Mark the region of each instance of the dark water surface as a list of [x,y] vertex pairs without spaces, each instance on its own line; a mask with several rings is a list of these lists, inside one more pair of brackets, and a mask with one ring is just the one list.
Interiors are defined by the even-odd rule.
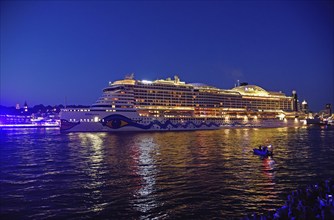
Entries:
[[[58,130],[34,129],[1,131],[0,174],[1,219],[95,219],[221,219],[241,217],[254,212],[259,214],[271,211],[283,205],[287,194],[296,189],[334,176],[334,130],[317,127],[305,128],[235,129],[226,129],[211,131],[136,133],[117,134],[105,133],[82,133],[60,134]],[[251,153],[252,149],[262,144],[273,144],[275,148],[274,157],[270,159],[261,159]]]

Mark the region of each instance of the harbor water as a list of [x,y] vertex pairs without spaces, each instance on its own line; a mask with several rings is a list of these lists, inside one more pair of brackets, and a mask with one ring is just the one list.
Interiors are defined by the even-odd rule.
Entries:
[[[282,206],[288,194],[292,191],[334,176],[334,127],[317,127],[281,128],[241,128],[206,131],[119,133],[78,133],[60,134],[58,129],[9,129],[0,131],[0,219],[6,219],[220,219],[239,218],[252,213],[265,214]],[[252,153],[252,149],[267,144],[274,145],[274,156],[270,158],[260,158]]]

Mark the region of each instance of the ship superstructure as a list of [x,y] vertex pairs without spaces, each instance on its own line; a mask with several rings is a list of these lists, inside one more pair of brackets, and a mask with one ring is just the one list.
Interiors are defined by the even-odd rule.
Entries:
[[245,84],[229,89],[221,89],[203,84],[197,83],[188,83],[182,82],[176,75],[173,80],[170,78],[152,81],[142,80],[135,80],[132,75],[124,79],[109,83],[109,86],[103,90],[103,94],[90,108],[84,109],[63,109],[61,113],[61,131],[106,131],[173,130],[217,129],[222,127],[241,126],[268,127],[295,126],[301,123],[302,113],[298,111],[298,104],[295,93],[291,96],[287,96],[281,92],[275,92],[267,91],[258,86]]

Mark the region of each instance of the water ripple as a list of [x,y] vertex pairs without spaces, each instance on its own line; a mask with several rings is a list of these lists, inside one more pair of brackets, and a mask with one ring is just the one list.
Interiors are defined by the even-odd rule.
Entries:
[[[113,134],[109,133],[75,133],[63,135],[54,130],[31,130],[1,131],[1,151],[0,188],[1,203],[0,218],[5,219],[63,219],[96,219],[216,219],[239,217],[255,212],[261,214],[275,209],[283,204],[286,196],[291,190],[333,176],[334,171],[325,167],[334,167],[334,130],[324,130],[316,127],[311,128],[243,129],[226,129],[214,131],[198,131],[186,132]],[[252,154],[252,149],[263,144],[274,144],[274,158],[262,159]]]

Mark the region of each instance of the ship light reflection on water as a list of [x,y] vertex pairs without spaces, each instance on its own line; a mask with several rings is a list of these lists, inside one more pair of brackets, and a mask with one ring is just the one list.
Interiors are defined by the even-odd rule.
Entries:
[[98,202],[94,202],[90,208],[94,212],[99,212],[103,210],[107,205],[107,203],[99,202],[102,198],[103,197],[103,193],[101,189],[106,183],[103,177],[102,179],[104,157],[105,157],[103,149],[103,140],[107,133],[79,133],[78,137],[79,137],[81,147],[82,146],[88,149],[81,149],[87,154],[87,158],[89,161],[86,167],[84,168],[86,175],[88,175],[90,181],[81,184],[84,184],[83,188],[91,191],[89,197],[92,198]]
[[[303,128],[238,128],[204,131],[137,133],[77,133],[61,134],[53,130],[29,129],[10,131],[2,130],[0,160],[2,165],[0,187],[0,196],[2,200],[1,214],[18,219],[33,219],[48,218],[71,219],[84,216],[90,219],[215,219],[240,218],[252,213],[263,214],[283,206],[286,198],[286,194],[304,185],[313,184],[319,180],[333,176],[333,169],[324,169],[324,167],[334,167],[333,154],[333,129],[312,126]],[[252,153],[252,149],[261,145],[270,145],[274,146],[274,157],[262,159]]]
[[137,210],[143,213],[148,213],[152,209],[158,206],[155,200],[154,193],[153,194],[155,184],[156,182],[155,177],[157,174],[157,169],[155,165],[155,160],[152,154],[155,154],[156,145],[152,137],[147,137],[139,141],[135,145],[136,148],[138,148],[138,158],[136,158],[137,162],[137,175],[141,177],[141,183],[139,188],[134,195],[136,201],[134,205]]

